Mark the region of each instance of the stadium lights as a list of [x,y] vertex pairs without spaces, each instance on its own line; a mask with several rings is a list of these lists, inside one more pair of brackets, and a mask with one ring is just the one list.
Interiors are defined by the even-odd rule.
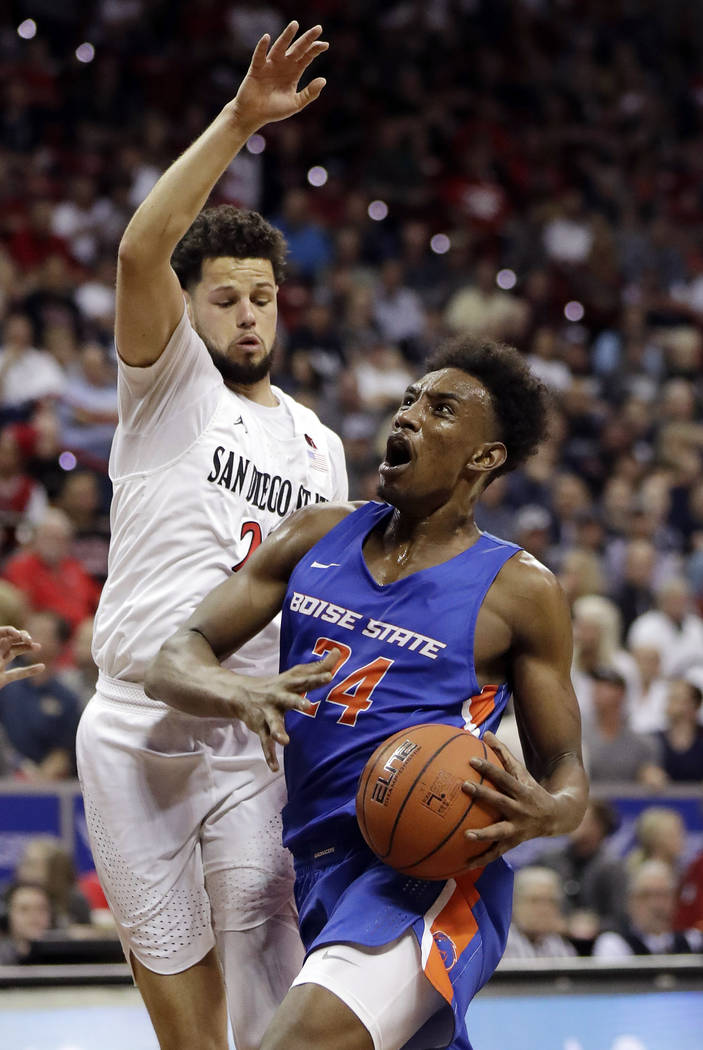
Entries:
[[255,133],[247,140],[246,148],[249,153],[256,155],[263,153],[266,147],[266,140],[261,134]]
[[515,273],[512,269],[505,268],[497,272],[496,279],[496,283],[499,288],[505,291],[513,289],[517,282],[517,277]]
[[369,205],[367,211],[370,218],[374,221],[382,221],[387,217],[389,209],[387,204],[381,200],[374,200]]
[[315,187],[320,187],[326,184],[328,180],[328,172],[323,166],[317,165],[310,168],[307,174],[307,179],[310,184]]
[[37,33],[37,27],[36,23],[33,19],[29,18],[21,22],[17,29],[17,33],[20,38],[27,40],[34,38]]
[[450,238],[445,234],[439,233],[434,235],[433,235],[430,241],[430,249],[436,254],[441,255],[447,253],[451,246]]
[[579,322],[583,319],[585,312],[583,305],[577,300],[567,302],[564,308],[564,315],[569,322]]
[[58,458],[59,465],[63,471],[73,471],[77,465],[77,458],[71,451],[63,451]]
[[83,42],[76,48],[75,53],[76,58],[82,63],[88,63],[92,62],[95,56],[95,48],[90,42]]

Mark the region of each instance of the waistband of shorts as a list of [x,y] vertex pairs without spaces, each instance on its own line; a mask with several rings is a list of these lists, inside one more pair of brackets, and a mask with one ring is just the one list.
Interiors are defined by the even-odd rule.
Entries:
[[113,678],[99,671],[96,691],[101,697],[114,702],[123,703],[156,710],[172,710],[164,702],[150,698],[145,694],[142,684],[130,682]]

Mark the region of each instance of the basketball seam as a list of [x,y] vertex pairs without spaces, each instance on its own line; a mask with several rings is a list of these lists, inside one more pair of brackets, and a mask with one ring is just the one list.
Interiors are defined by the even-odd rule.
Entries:
[[[406,873],[421,864],[432,856],[447,843],[464,819],[465,820],[471,812],[471,807],[476,800],[472,798],[463,814],[443,839],[431,849],[429,853],[417,860],[405,865],[403,869]],[[486,745],[482,739],[481,741],[484,751],[484,757],[488,762],[488,753],[486,750]],[[482,772],[481,777],[477,782],[482,784],[486,778]],[[478,858],[482,854],[476,854]],[[452,739],[457,739],[453,736]]]
[[400,806],[390,832],[387,851],[383,854],[378,855],[383,859],[389,856],[392,850],[394,836],[400,819],[406,805],[411,797],[415,787],[431,762],[446,748],[455,740],[464,734],[466,730],[457,730],[456,734],[443,743],[441,747],[435,751],[427,760],[424,766],[420,769],[406,794],[405,798]]
[[[368,824],[366,817],[366,789],[376,766],[378,759],[372,762],[373,754],[366,763],[365,777],[359,787],[357,793],[361,800],[361,804],[358,808],[358,817],[363,819],[363,823],[362,834],[370,846],[369,840],[373,838],[369,831]],[[397,737],[398,738],[408,734],[408,730],[406,729],[396,733],[389,739],[384,742],[376,751],[388,748],[394,748]],[[362,821],[359,820],[360,826]]]
[[[441,841],[436,844],[432,850],[419,860],[413,861],[412,864],[406,864],[403,870],[410,871],[415,867],[427,860],[440,850],[450,839],[463,820],[465,820],[471,812],[471,807],[476,800],[472,798],[463,814]],[[484,751],[484,757],[488,762],[488,753],[486,750],[486,745],[482,739],[481,741]],[[482,772],[481,779],[476,782],[482,784],[486,778]],[[476,854],[478,858],[482,854]]]

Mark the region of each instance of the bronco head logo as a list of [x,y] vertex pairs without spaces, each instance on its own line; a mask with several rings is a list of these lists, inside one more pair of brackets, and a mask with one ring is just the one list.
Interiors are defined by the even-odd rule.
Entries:
[[438,931],[433,934],[433,938],[445,966],[448,972],[453,967],[457,960],[457,953],[456,946],[452,939],[445,933],[441,931]]

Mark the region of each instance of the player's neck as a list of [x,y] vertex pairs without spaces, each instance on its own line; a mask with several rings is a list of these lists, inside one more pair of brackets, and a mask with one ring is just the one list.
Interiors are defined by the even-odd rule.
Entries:
[[446,504],[428,515],[416,516],[409,512],[397,509],[390,519],[384,538],[386,543],[409,544],[419,547],[427,545],[451,545],[459,549],[471,546],[480,537],[480,532],[474,520],[473,509],[462,509]]
[[275,407],[280,403],[273,391],[269,376],[265,376],[264,378],[252,384],[246,384],[236,383],[225,380],[225,384],[229,389],[255,403],[265,407]]

